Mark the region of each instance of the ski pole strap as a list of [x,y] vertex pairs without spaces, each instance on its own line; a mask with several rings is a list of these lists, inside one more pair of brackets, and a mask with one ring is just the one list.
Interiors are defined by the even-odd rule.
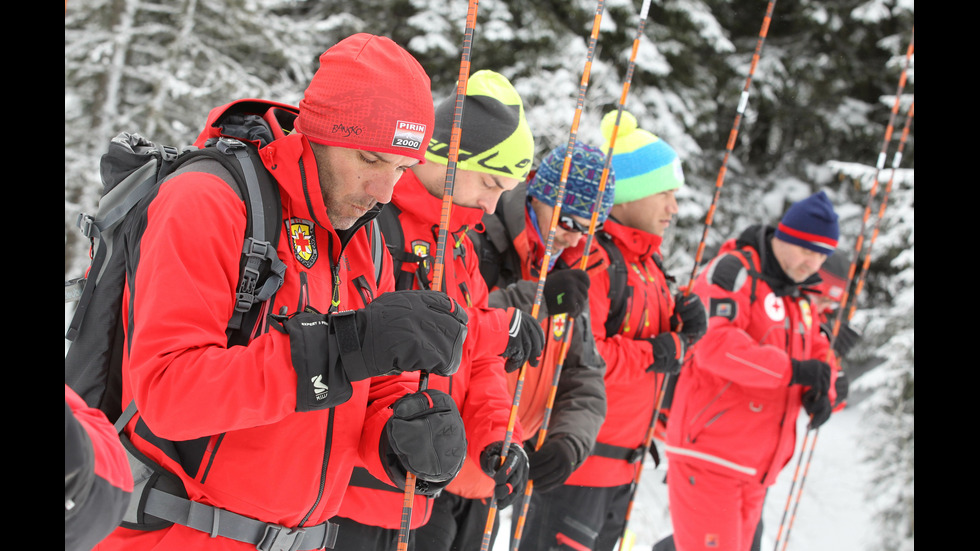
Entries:
[[606,444],[600,442],[596,442],[590,455],[625,461],[632,464],[642,460],[644,451],[644,447],[630,448]]
[[376,478],[366,469],[362,467],[354,467],[349,484],[351,486],[399,493],[403,493],[404,489],[387,484]]
[[254,545],[260,551],[302,551],[334,547],[339,526],[329,522],[306,528],[292,528],[264,522],[222,509],[182,498],[157,489],[149,489],[144,513],[207,533],[213,538],[219,536]]

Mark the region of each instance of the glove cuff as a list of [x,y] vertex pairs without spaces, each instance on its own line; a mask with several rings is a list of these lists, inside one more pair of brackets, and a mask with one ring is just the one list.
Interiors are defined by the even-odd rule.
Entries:
[[297,378],[296,411],[300,412],[327,409],[341,404],[349,400],[353,393],[350,380],[338,364],[339,360],[335,345],[331,345],[328,319],[326,315],[313,312],[301,312],[286,318],[272,315],[272,320],[277,329],[288,336],[292,366],[296,372]]
[[399,373],[398,369],[393,369],[387,372],[381,372],[376,366],[365,361],[362,339],[363,329],[358,327],[357,311],[351,310],[330,315],[330,333],[339,356],[339,364],[351,380],[357,381],[373,377]]

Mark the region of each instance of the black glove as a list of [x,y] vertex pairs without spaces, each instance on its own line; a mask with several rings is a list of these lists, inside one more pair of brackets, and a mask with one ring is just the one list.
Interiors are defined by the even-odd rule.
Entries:
[[672,330],[677,331],[680,327],[680,333],[687,338],[689,345],[698,341],[705,333],[707,329],[707,319],[706,310],[699,296],[692,293],[685,296],[682,292],[675,295],[675,308],[670,320]]
[[494,494],[499,510],[511,505],[520,496],[524,493],[528,476],[528,458],[522,446],[516,443],[511,442],[503,465],[501,465],[501,451],[504,443],[498,441],[487,446],[481,454],[480,463],[482,469],[486,474],[494,479],[495,485]]
[[[862,338],[862,335],[851,327],[847,322],[842,322],[839,328],[837,336],[833,341],[833,349],[839,358],[844,358]],[[821,331],[826,335],[829,340],[832,336],[832,324],[826,322],[821,325]]]
[[830,417],[832,409],[828,396],[825,394],[820,394],[812,389],[805,392],[802,397],[802,402],[805,410],[811,416],[809,424],[809,429],[816,429],[826,422]]
[[507,358],[505,365],[506,372],[510,373],[519,369],[526,362],[535,367],[539,364],[539,359],[544,347],[544,333],[540,324],[530,315],[517,308],[508,308],[512,315],[509,325],[509,339],[506,347],[501,356]]
[[834,404],[835,408],[846,400],[849,392],[849,381],[845,372],[842,370],[837,372],[837,377],[835,381],[836,401]]
[[559,269],[549,273],[544,285],[543,293],[549,316],[565,313],[573,317],[578,316],[588,303],[590,283],[590,279],[584,270],[576,269]]
[[562,485],[579,465],[577,455],[573,446],[567,439],[557,435],[546,439],[539,450],[532,452],[529,459],[529,478],[533,481],[535,490],[542,492],[547,492]]
[[436,495],[454,478],[461,468],[466,454],[467,443],[463,423],[456,405],[450,396],[438,390],[429,389],[400,397],[391,407],[394,413],[385,426],[380,442],[380,455],[387,474],[398,487],[404,488],[407,471],[416,475],[416,492],[423,495]]
[[647,372],[651,372],[671,374],[675,374],[679,373],[685,358],[686,348],[686,339],[680,337],[679,333],[667,332],[647,340],[653,346],[654,362],[647,368]]
[[448,376],[458,370],[467,329],[467,314],[457,303],[441,292],[412,290],[384,293],[362,309],[325,315],[311,309],[288,317],[272,316],[279,330],[289,335],[292,364],[297,373],[297,411],[306,411],[336,406],[348,400],[352,394],[351,382],[406,371],[421,371]]
[[817,394],[826,396],[830,386],[831,370],[830,366],[826,363],[817,359],[797,360],[791,360],[792,370],[792,374],[790,385],[798,385],[807,386]]

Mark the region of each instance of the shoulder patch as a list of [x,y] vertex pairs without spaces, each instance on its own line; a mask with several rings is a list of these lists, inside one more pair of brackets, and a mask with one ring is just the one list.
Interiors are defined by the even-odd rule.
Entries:
[[709,301],[708,316],[712,317],[716,316],[725,318],[731,321],[734,321],[738,313],[738,306],[736,301],[730,298],[711,298]]
[[735,256],[730,254],[726,254],[711,264],[707,277],[709,283],[716,285],[729,292],[735,292],[739,290],[748,278],[748,274],[745,266],[741,260]]

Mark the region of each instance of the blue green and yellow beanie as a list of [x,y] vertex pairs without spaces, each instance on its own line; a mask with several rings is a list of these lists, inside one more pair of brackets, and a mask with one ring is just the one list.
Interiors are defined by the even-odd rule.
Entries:
[[[604,223],[613,204],[614,190],[616,185],[615,170],[610,168],[601,202],[597,201],[600,182],[606,158],[603,152],[596,147],[576,141],[573,149],[569,171],[566,180],[561,212],[591,219],[592,213],[598,202],[599,210],[598,222]],[[527,194],[552,207],[556,205],[556,197],[567,150],[567,145],[562,145],[555,148],[545,156],[528,185]]]
[[[463,109],[457,168],[524,180],[530,171],[534,153],[534,139],[525,117],[523,102],[517,91],[506,77],[493,71],[481,70],[469,76]],[[435,128],[425,156],[427,160],[447,165],[456,103],[455,93],[437,106],[435,112]]]
[[[684,176],[680,160],[675,150],[658,136],[637,127],[637,119],[630,113],[623,110],[613,152],[612,165],[617,175],[614,204],[620,204],[640,199],[662,192],[679,188],[684,184]],[[618,111],[613,111],[606,114],[601,121],[601,129],[604,140],[603,151],[608,151],[616,121]]]

